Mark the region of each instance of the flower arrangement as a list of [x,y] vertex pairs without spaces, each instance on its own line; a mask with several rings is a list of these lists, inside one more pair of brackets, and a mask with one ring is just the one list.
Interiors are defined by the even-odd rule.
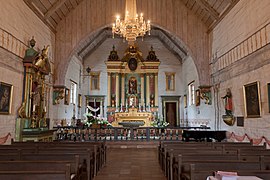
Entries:
[[168,126],[169,124],[170,123],[166,122],[162,116],[158,116],[155,118],[156,119],[152,121],[151,124],[153,127],[162,128],[164,128]]
[[90,112],[86,113],[83,115],[87,118],[84,121],[84,125],[88,127],[90,127],[95,124],[96,125],[101,125],[99,126],[104,127],[111,126],[111,125],[106,118],[102,117],[99,114],[97,117],[92,115],[92,113]]

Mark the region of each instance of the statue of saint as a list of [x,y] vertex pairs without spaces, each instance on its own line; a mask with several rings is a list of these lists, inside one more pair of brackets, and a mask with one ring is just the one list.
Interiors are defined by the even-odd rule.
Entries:
[[51,70],[50,64],[48,59],[48,55],[49,45],[46,47],[44,47],[44,50],[43,48],[41,54],[38,58],[35,63],[35,65],[38,69],[39,70],[43,72],[45,74],[49,74]]
[[232,116],[232,95],[230,90],[229,87],[226,91],[226,95],[221,98],[224,99],[225,103],[225,109],[226,115]]
[[135,78],[131,78],[129,81],[129,93],[132,94],[136,94],[137,92],[137,82]]

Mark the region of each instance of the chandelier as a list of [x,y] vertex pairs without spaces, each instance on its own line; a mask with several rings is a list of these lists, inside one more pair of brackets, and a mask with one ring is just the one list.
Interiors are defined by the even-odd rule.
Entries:
[[117,14],[115,22],[112,27],[113,38],[114,38],[114,34],[118,34],[119,35],[125,39],[129,42],[137,41],[136,40],[136,38],[141,36],[142,37],[148,32],[149,36],[150,35],[151,25],[150,27],[150,22],[148,19],[147,24],[145,21],[143,17],[143,15],[141,12],[140,17],[139,17],[136,11],[136,0],[126,0],[126,12],[124,21],[122,20],[120,20],[120,16],[118,15]]

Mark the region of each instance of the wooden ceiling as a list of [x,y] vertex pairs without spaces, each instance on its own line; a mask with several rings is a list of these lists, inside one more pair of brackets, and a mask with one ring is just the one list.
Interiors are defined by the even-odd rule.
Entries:
[[209,29],[210,30],[214,28],[228,13],[239,1],[240,0],[181,0],[185,5],[188,8],[194,12],[206,25]]
[[[25,3],[35,12],[38,17],[54,31],[59,22],[63,19],[75,8],[84,0],[24,0]],[[197,15],[205,24],[211,30],[218,24],[239,1],[240,0],[180,0],[183,4]],[[92,0],[87,0],[90,1]]]

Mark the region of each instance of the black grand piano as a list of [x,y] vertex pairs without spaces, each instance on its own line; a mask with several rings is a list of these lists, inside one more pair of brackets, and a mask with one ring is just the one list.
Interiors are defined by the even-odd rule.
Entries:
[[183,130],[182,137],[183,141],[187,141],[186,142],[193,140],[198,141],[206,141],[211,142],[213,139],[219,142],[226,139],[226,131],[224,130],[215,131],[213,130],[206,130],[208,129],[202,130],[197,130],[185,129],[187,130]]

